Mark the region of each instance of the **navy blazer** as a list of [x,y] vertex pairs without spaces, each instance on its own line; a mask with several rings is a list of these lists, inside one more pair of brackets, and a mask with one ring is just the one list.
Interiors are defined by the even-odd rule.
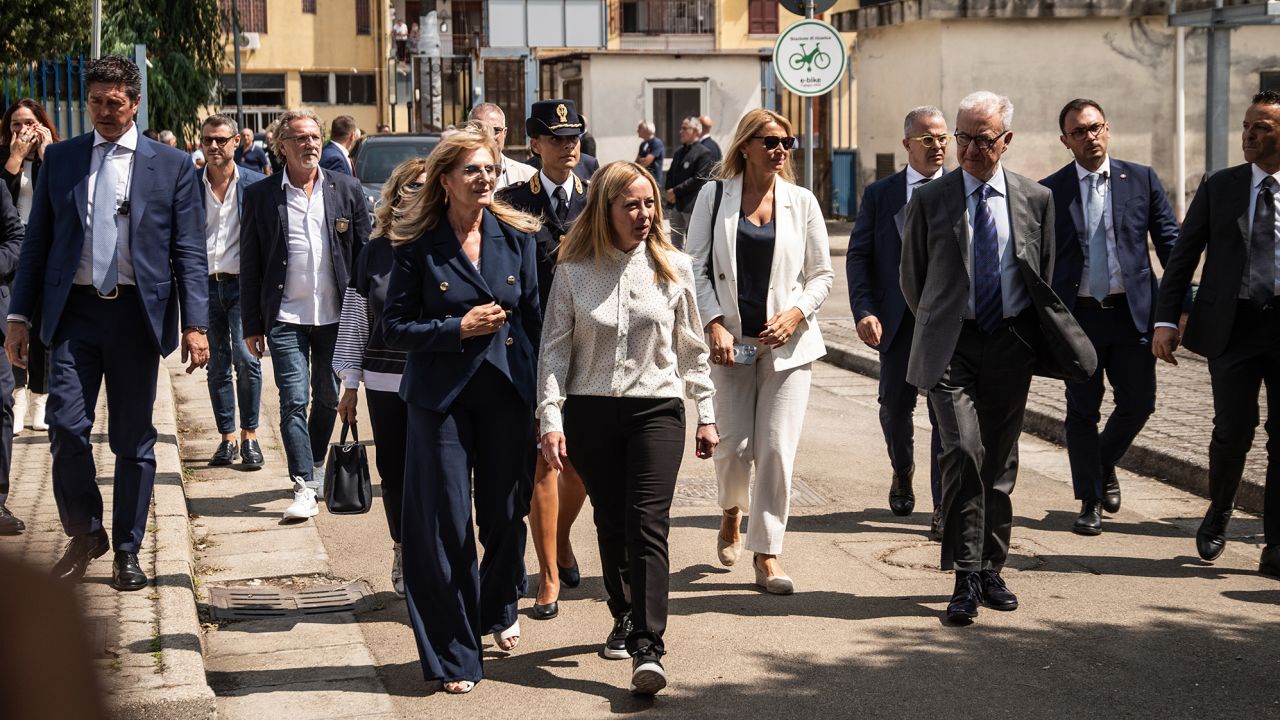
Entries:
[[[186,153],[139,135],[130,189],[129,238],[135,282],[156,350],[166,356],[178,346],[180,313],[183,327],[208,327],[207,262],[204,228],[205,215],[193,164]],[[94,133],[90,132],[48,147],[37,184],[9,312],[31,318],[38,312],[41,319],[39,335],[43,343],[51,346],[76,273],[88,232],[85,221]]]
[[[19,254],[24,236],[24,227],[21,221],[20,215],[5,183],[0,183],[0,317],[7,315],[10,295],[10,288],[16,272]],[[4,337],[6,325],[0,328],[0,338]]]
[[[266,178],[265,175],[242,165],[236,165],[240,176],[237,185],[237,209],[240,219],[244,217],[244,189]],[[204,178],[205,168],[201,167],[197,172],[197,181],[202,208],[206,202]]]
[[[1158,283],[1151,266],[1146,239],[1149,235],[1162,266],[1166,265],[1179,233],[1179,226],[1160,180],[1151,167],[1112,158],[1110,162],[1110,182],[1112,221],[1123,282],[1135,328],[1145,335],[1150,332],[1154,321]],[[1057,256],[1051,287],[1069,310],[1073,309],[1078,296],[1083,266],[1088,250],[1088,240],[1076,163],[1072,162],[1040,182],[1052,191],[1055,207],[1055,235],[1057,239]]]
[[347,154],[340,149],[335,141],[330,140],[323,146],[320,161],[320,167],[328,171],[353,176],[352,167]]
[[902,235],[907,194],[906,173],[905,169],[865,187],[846,255],[846,269],[850,302],[855,323],[868,316],[877,316],[882,326],[881,340],[876,349],[882,352],[888,349],[902,324],[907,308],[899,282],[899,271],[902,248]]
[[[258,182],[245,188],[242,207],[240,292],[243,333],[245,338],[265,335],[277,321],[288,267],[288,212],[283,184],[286,174],[267,182]],[[370,235],[371,227],[366,201],[360,183],[352,177],[321,171],[325,216],[339,302],[350,282],[354,260]]]
[[[486,210],[482,216],[481,265],[480,271],[469,261],[448,222],[443,218],[419,240],[396,247],[383,320],[384,334],[388,347],[409,352],[399,394],[407,402],[437,412],[445,412],[484,361],[488,361],[510,379],[518,393],[531,408],[535,402],[536,351],[540,343],[542,325],[533,237],[501,222]],[[495,334],[461,339],[461,318],[475,306],[496,302],[511,314]]]

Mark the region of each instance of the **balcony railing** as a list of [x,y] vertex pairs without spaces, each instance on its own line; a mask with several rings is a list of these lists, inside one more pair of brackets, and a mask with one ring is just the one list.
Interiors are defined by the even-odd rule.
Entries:
[[658,35],[665,34],[700,34],[713,35],[715,26],[715,10],[714,0],[622,0],[622,22],[621,33],[626,34]]

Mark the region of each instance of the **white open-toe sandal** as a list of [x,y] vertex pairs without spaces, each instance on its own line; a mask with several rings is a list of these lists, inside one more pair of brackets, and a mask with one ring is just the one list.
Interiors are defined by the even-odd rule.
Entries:
[[493,634],[493,639],[498,648],[505,652],[511,652],[518,646],[521,634],[519,620],[517,619],[509,628]]

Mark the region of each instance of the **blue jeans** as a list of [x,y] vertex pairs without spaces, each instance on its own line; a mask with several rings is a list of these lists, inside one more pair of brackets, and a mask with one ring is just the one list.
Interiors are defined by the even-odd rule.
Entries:
[[[245,430],[254,430],[258,427],[262,380],[260,361],[249,353],[243,338],[238,277],[217,280],[209,276],[209,322],[208,339],[210,354],[207,370],[207,381],[217,429],[221,435],[234,433],[236,402],[238,398],[240,408],[240,427]],[[233,365],[235,369],[235,387],[233,392],[232,373]]]
[[[267,335],[280,401],[281,430],[290,476],[311,480],[313,464],[324,460],[335,423],[338,398],[338,380],[331,367],[339,324],[317,326],[276,323]],[[310,392],[313,397],[310,415],[306,411]]]

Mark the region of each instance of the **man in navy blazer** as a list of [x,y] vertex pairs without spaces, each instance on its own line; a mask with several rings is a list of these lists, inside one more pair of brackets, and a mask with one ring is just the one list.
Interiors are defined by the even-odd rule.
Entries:
[[[39,313],[39,337],[50,347],[50,394],[47,411],[53,461],[53,487],[64,530],[72,539],[53,571],[60,579],[79,580],[90,562],[115,546],[111,585],[118,590],[138,590],[149,583],[136,558],[145,534],[156,467],[152,419],[159,360],[178,346],[181,314],[183,360],[190,359],[189,373],[207,362],[207,268],[202,228],[204,219],[194,169],[187,154],[142,136],[133,121],[142,90],[137,66],[123,57],[107,56],[91,62],[86,70],[87,99],[95,131],[49,147],[35,193],[9,312],[6,352],[11,362],[25,368],[28,346],[28,320]],[[114,503],[110,545],[103,524],[103,506],[96,479],[91,436],[99,388],[106,378],[110,445],[116,459],[113,477]]]
[[[880,352],[879,404],[881,425],[893,472],[888,503],[893,514],[906,517],[913,511],[914,437],[913,412],[920,392],[905,380],[915,320],[907,308],[898,279],[906,204],[916,189],[942,175],[949,135],[943,111],[931,105],[913,108],[905,117],[903,146],[907,149],[908,164],[905,169],[866,187],[845,258],[851,306],[860,340]],[[934,540],[939,540],[941,489],[937,458],[942,450],[931,406],[928,412],[931,424],[930,479],[933,509],[930,533]]]
[[[15,418],[13,395],[15,381],[12,365],[4,355],[0,355],[0,535],[20,534],[25,528],[24,522],[10,513],[6,506],[8,496],[12,454],[12,441]],[[20,215],[5,183],[0,183],[0,314],[8,315],[10,287],[15,274],[24,231]]]
[[[1121,492],[1114,468],[1155,409],[1155,359],[1150,350],[1157,284],[1151,265],[1147,242],[1149,235],[1162,264],[1167,261],[1180,229],[1162,185],[1151,167],[1112,158],[1108,156],[1109,126],[1098,102],[1075,98],[1060,111],[1061,142],[1072,152],[1075,160],[1041,182],[1053,193],[1057,244],[1053,289],[1075,316],[1097,351],[1100,369],[1084,382],[1067,382],[1065,433],[1075,495],[1083,506],[1071,529],[1082,536],[1101,533],[1103,512],[1114,513],[1120,509]],[[1105,373],[1113,389],[1115,407],[1101,432],[1098,428]]]
[[324,145],[320,159],[320,168],[330,172],[353,176],[353,164],[349,154],[360,136],[360,130],[351,116],[343,115],[335,118],[331,124],[330,133],[330,140]]
[[[265,178],[263,174],[234,162],[234,151],[241,141],[236,121],[227,115],[215,114],[206,118],[201,127],[201,142],[207,163],[197,173],[201,201],[206,217],[204,231],[208,261],[209,331],[210,358],[208,364],[207,383],[216,425],[222,439],[209,462],[210,466],[227,466],[240,459],[247,469],[260,469],[265,462],[257,436],[261,390],[261,362],[250,353],[244,342],[241,321],[239,280],[240,266],[240,236],[242,226],[245,188]],[[240,405],[240,441],[237,445],[235,420],[237,397]],[[232,380],[233,365],[236,379]]]
[[361,185],[351,176],[320,169],[322,126],[315,113],[306,110],[285,112],[278,121],[277,144],[286,161],[279,178],[246,187],[241,234],[240,303],[244,337],[250,353],[261,359],[270,343],[273,370],[280,395],[281,432],[295,501],[284,511],[285,520],[304,520],[319,513],[315,498],[322,487],[316,469],[322,467],[335,422],[338,401],[337,382],[332,365],[344,291],[350,281],[353,262],[370,235],[370,219]]

